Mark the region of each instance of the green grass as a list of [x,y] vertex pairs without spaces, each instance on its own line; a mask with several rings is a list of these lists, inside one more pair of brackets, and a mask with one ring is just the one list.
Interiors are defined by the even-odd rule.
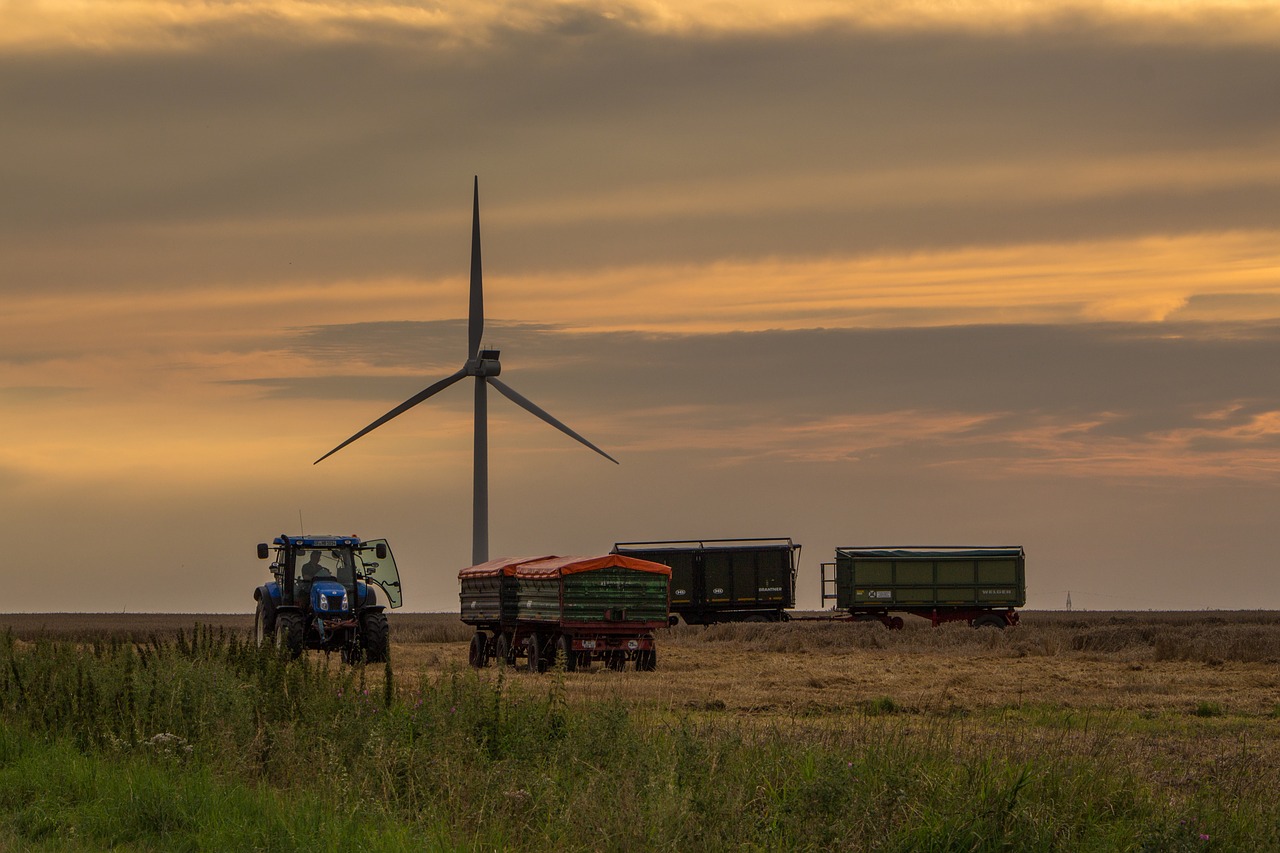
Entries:
[[102,850],[107,849],[189,851],[263,850],[267,851],[414,850],[421,847],[407,827],[382,817],[371,818],[357,807],[336,808],[333,799],[321,791],[299,792],[287,797],[261,784],[217,782],[207,769],[139,756],[84,754],[64,739],[52,742],[0,728],[0,822],[5,828],[0,840],[28,850]]
[[[1230,850],[1280,847],[1280,812],[1275,803],[1217,786],[1160,786],[1101,746],[1083,754],[1069,737],[1035,738],[1045,728],[1011,714],[995,720],[921,718],[886,697],[873,702],[846,728],[811,720],[755,724],[722,711],[636,708],[612,700],[569,703],[562,673],[544,680],[489,678],[470,671],[408,680],[388,667],[327,669],[318,660],[289,662],[231,637],[201,631],[173,642],[23,645],[0,639],[0,846],[39,850],[398,849],[630,850],[737,849],[936,851],[1059,850]],[[1077,720],[1058,719],[1056,731],[1077,728]]]

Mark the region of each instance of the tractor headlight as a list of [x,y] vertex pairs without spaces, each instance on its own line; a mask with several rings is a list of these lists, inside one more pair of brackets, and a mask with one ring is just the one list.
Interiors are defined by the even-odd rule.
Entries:
[[341,600],[340,610],[345,611],[349,609],[348,595],[346,591],[344,590]]
[[317,606],[319,610],[326,611],[329,609],[329,601],[328,596],[321,594],[317,596]]

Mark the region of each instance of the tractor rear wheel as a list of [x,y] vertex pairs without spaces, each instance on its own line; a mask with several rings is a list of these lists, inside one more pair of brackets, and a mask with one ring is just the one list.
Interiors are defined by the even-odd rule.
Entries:
[[277,648],[284,650],[291,659],[297,659],[303,651],[304,637],[304,626],[301,614],[294,612],[285,612],[277,615],[275,621],[275,644]]
[[367,663],[385,663],[389,658],[390,647],[389,642],[389,627],[385,613],[378,611],[364,614],[360,618],[360,637],[359,641]]
[[255,642],[258,647],[262,647],[268,644],[273,640],[275,633],[275,606],[267,600],[258,599],[255,615],[255,626],[254,630]]

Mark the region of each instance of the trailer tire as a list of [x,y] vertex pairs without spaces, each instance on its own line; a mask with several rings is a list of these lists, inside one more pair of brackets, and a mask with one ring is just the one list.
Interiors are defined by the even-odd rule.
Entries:
[[557,664],[562,664],[566,672],[574,672],[577,668],[577,655],[572,646],[572,639],[563,634],[557,637],[555,644],[556,658]]
[[471,639],[468,659],[470,666],[477,669],[485,667],[488,663],[487,654],[486,655],[488,638],[483,632],[476,632]]
[[284,650],[290,659],[297,659],[303,652],[303,634],[304,628],[301,614],[294,612],[285,612],[277,615],[275,622],[275,644],[277,648]]
[[535,674],[545,671],[545,668],[539,636],[536,632],[531,632],[527,640],[528,648],[527,667],[529,672]]
[[899,616],[891,617],[888,627],[892,630],[902,630],[904,627],[904,620]]
[[1003,630],[1007,625],[1006,619],[1003,615],[991,613],[983,615],[976,618],[972,621],[972,625],[975,629],[989,627]]
[[506,633],[499,633],[495,640],[495,658],[497,666],[505,669],[511,664],[510,653],[510,639]]

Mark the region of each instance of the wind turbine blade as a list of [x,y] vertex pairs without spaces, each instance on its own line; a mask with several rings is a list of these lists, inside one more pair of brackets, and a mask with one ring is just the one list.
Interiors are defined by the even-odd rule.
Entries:
[[466,376],[465,368],[448,377],[433,384],[404,402],[367,426],[312,463],[317,464],[363,436]]
[[482,339],[484,322],[479,206],[478,199],[478,176],[475,176],[473,203],[473,217],[472,250],[470,280],[470,297],[468,327],[468,358],[472,359],[477,356]]
[[510,400],[564,433],[618,465],[617,460],[563,423],[496,378],[488,377],[486,381]]

